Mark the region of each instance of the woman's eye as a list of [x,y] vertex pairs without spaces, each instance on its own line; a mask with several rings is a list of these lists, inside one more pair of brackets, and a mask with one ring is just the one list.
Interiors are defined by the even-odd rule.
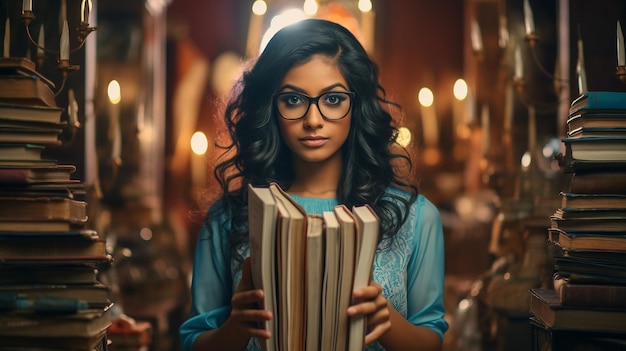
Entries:
[[284,100],[287,104],[292,105],[302,104],[303,102],[303,100],[301,96],[294,94],[293,95],[289,95],[285,96]]
[[345,98],[340,95],[342,94],[338,94],[334,93],[332,94],[328,94],[324,100],[326,104],[328,104],[332,105],[341,103]]

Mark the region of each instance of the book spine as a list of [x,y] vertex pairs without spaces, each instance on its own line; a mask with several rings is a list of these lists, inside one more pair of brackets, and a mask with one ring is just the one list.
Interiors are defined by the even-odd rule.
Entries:
[[610,285],[567,284],[560,285],[559,296],[562,305],[566,306],[597,307],[615,307],[626,308],[626,286]]

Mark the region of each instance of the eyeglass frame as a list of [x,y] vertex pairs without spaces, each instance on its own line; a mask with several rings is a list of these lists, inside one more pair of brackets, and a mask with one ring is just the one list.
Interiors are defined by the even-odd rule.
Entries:
[[[329,91],[322,93],[315,97],[311,97],[305,94],[300,92],[290,91],[282,91],[284,92],[274,93],[273,98],[274,105],[279,116],[284,119],[290,121],[295,121],[299,120],[304,119],[310,110],[310,106],[314,103],[317,107],[318,111],[323,118],[328,121],[336,121],[340,120],[344,118],[349,114],[351,110],[353,105],[353,101],[356,96],[356,93],[352,91]],[[336,93],[345,94],[349,97],[349,102],[350,104],[346,112],[342,117],[336,118],[327,118],[321,110],[319,106],[318,102],[321,97],[332,93]],[[295,94],[303,97],[308,100],[308,105],[304,113],[301,117],[297,118],[288,118],[283,115],[279,110],[277,101],[280,96],[289,94]]]

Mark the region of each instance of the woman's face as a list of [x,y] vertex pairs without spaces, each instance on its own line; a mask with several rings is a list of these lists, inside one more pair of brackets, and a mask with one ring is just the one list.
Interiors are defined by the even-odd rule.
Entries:
[[[336,114],[338,109],[342,109],[341,104],[350,104],[350,99],[344,100],[348,96],[330,93],[320,97],[317,103],[311,102],[304,118],[296,120],[288,120],[277,115],[282,138],[293,154],[294,162],[303,162],[310,163],[336,161],[341,162],[341,148],[348,136],[351,122],[351,108],[343,118],[336,120],[330,120],[323,118],[318,107],[321,106],[326,115],[330,117],[334,114],[339,117],[343,113]],[[346,92],[350,91],[348,84],[337,66],[327,57],[320,55],[315,55],[309,61],[295,66],[287,72],[281,85],[279,93],[291,92],[300,93],[313,98],[329,92]],[[298,105],[308,103],[307,98],[301,99],[299,95],[286,94],[282,96],[277,103],[292,109],[299,109]]]

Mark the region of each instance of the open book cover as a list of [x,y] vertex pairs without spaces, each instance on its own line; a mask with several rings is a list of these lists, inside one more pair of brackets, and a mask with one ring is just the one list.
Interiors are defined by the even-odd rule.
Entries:
[[263,350],[364,350],[365,318],[348,318],[347,308],[354,303],[352,295],[354,289],[368,285],[371,279],[374,257],[378,241],[379,221],[374,211],[367,205],[351,208],[341,205],[321,214],[309,214],[282,189],[273,182],[269,187],[259,187],[249,186],[249,198],[250,257],[252,268],[252,279],[255,287],[264,289],[265,296],[261,307],[271,311],[274,318],[264,326],[273,334],[270,340],[259,340]]

